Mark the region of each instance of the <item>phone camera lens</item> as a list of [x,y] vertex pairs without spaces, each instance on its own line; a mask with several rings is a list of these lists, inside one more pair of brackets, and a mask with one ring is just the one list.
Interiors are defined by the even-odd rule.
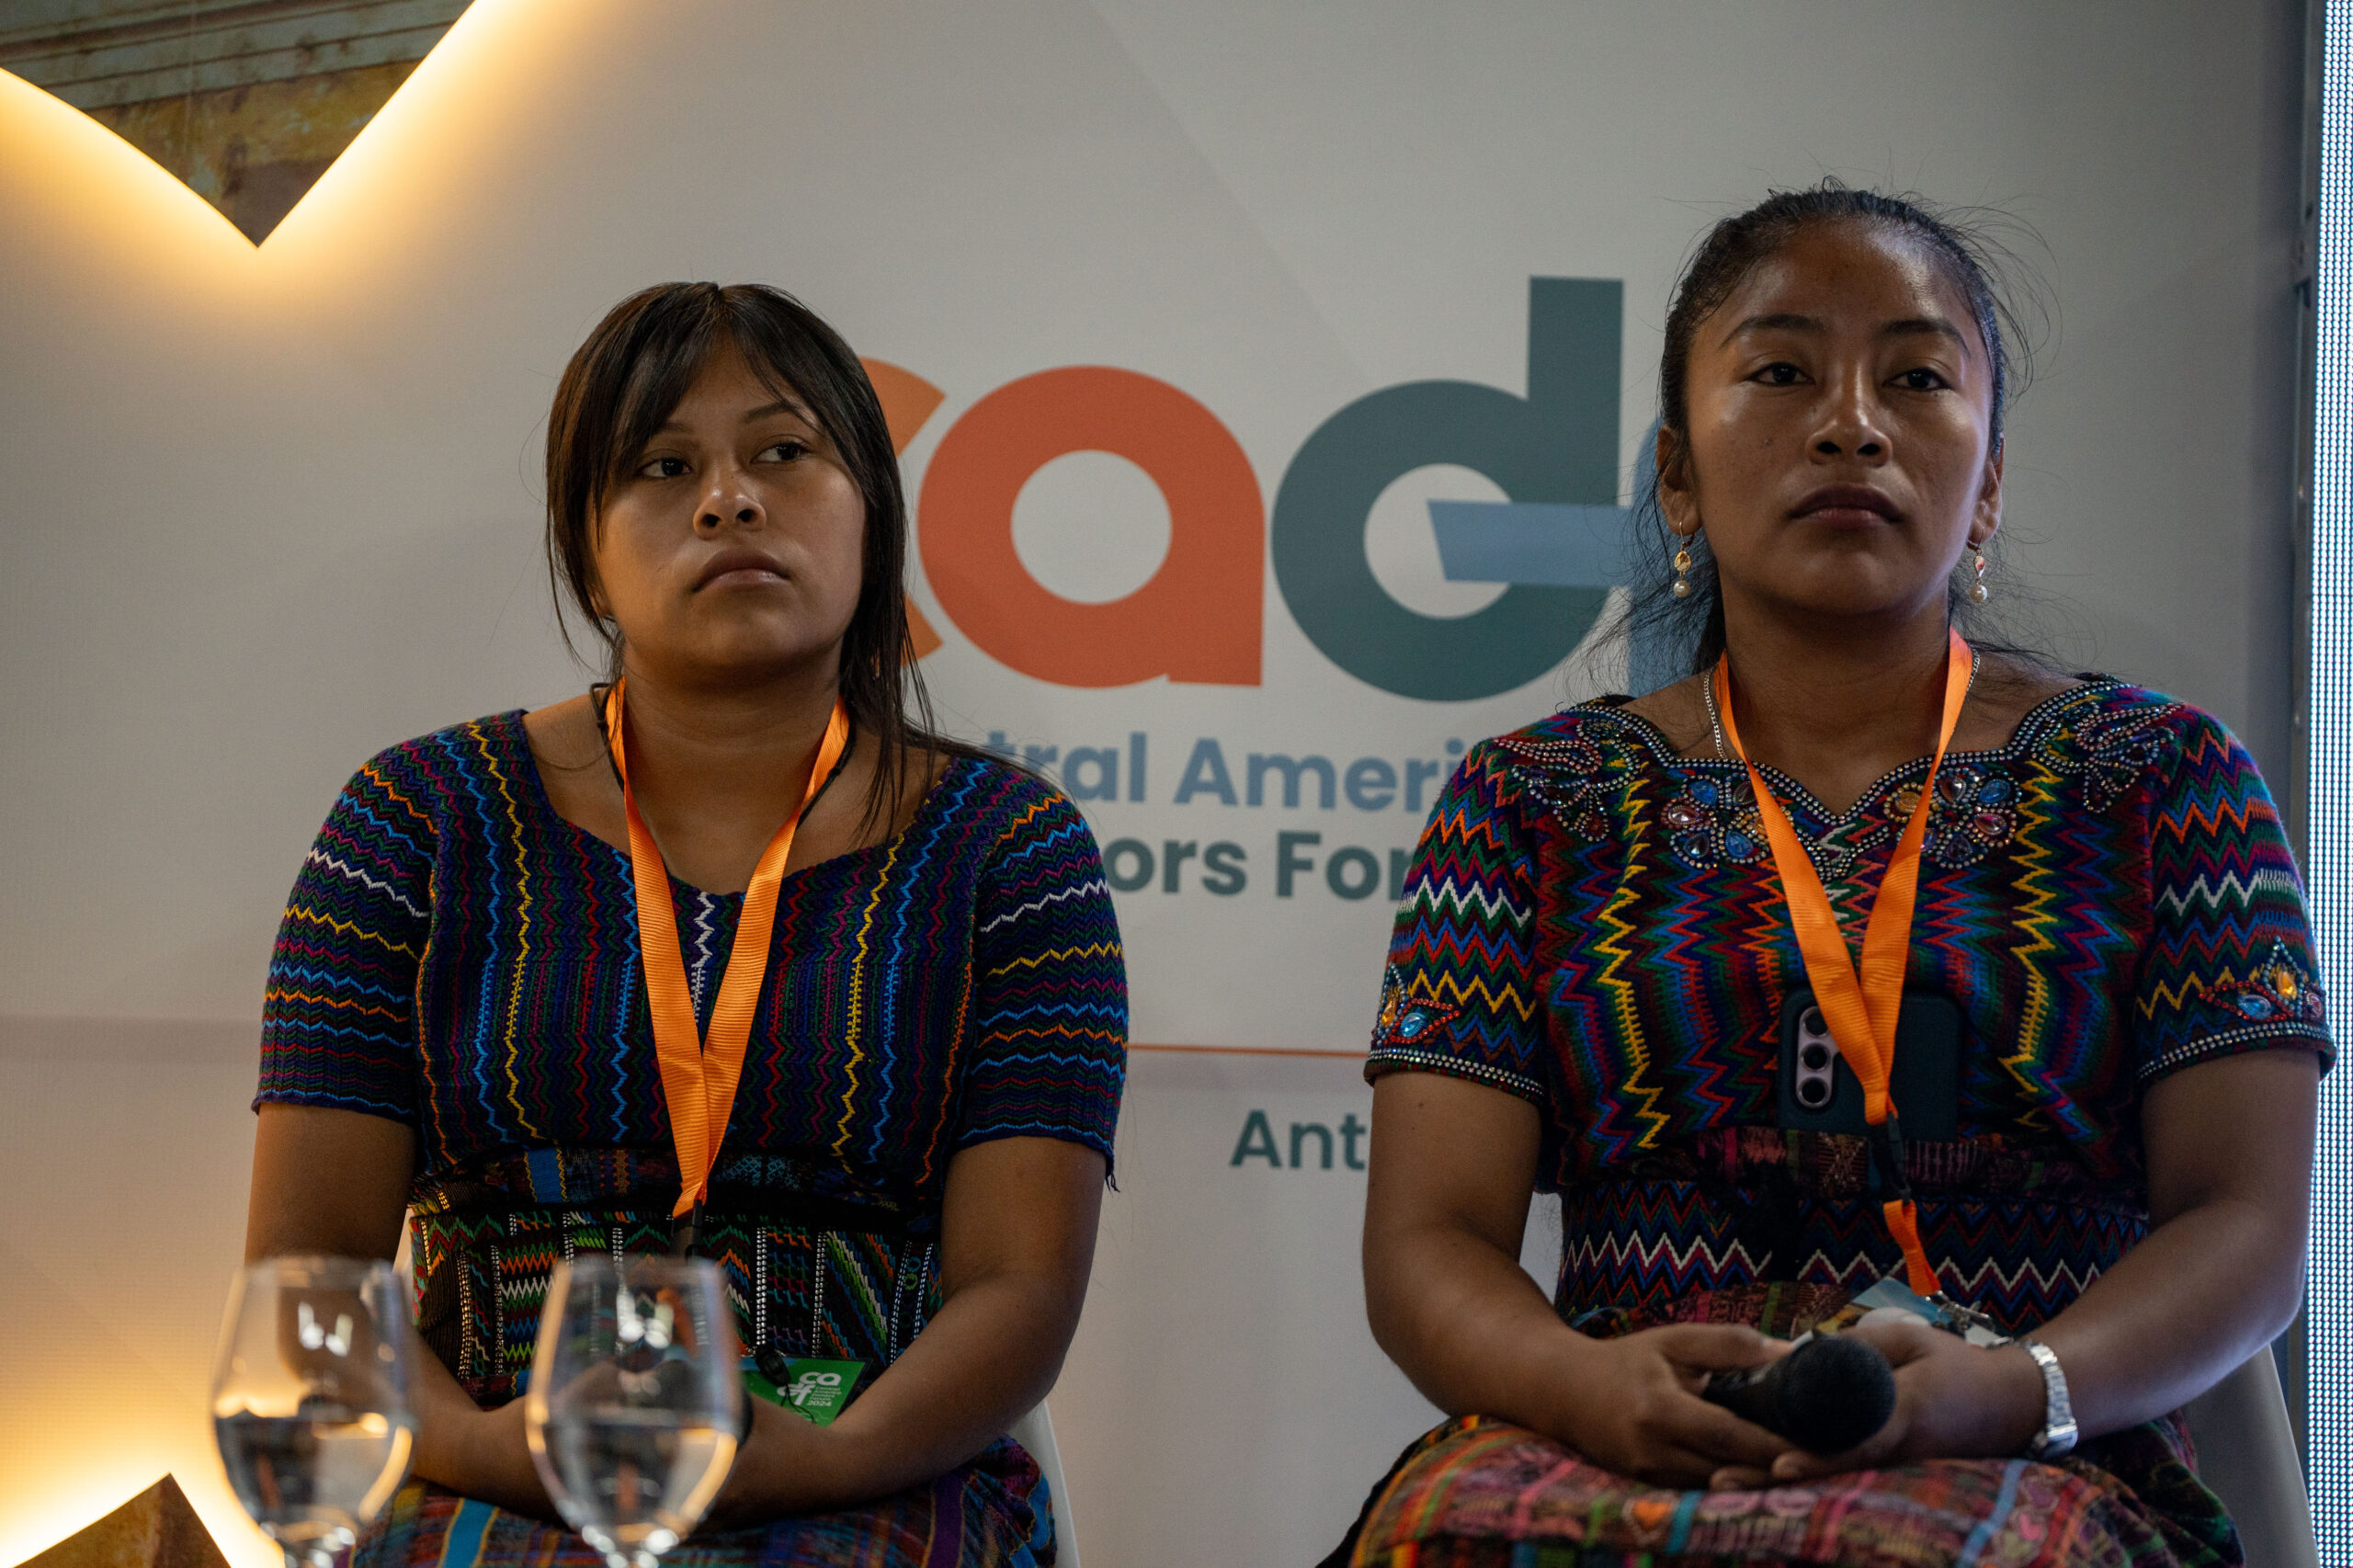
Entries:
[[1820,1072],[1827,1065],[1829,1059],[1828,1050],[1818,1043],[1809,1042],[1801,1050],[1800,1056],[1802,1066],[1811,1072]]
[[1824,1017],[1818,1008],[1810,1007],[1801,1016],[1800,1028],[1802,1033],[1818,1036],[1827,1033]]
[[1804,1079],[1797,1086],[1797,1096],[1802,1104],[1811,1109],[1818,1109],[1827,1103],[1831,1096],[1830,1085],[1820,1079]]

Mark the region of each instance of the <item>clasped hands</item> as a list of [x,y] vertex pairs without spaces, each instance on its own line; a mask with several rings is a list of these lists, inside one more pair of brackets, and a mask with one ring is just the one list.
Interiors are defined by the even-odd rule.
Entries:
[[[726,1482],[703,1521],[703,1528],[725,1529],[840,1506],[857,1494],[855,1442],[835,1428],[822,1427],[769,1402],[746,1393],[753,1419]],[[462,1494],[518,1514],[554,1521],[558,1515],[529,1451],[524,1425],[524,1400],[517,1398],[496,1409],[473,1413],[445,1451],[449,1460],[425,1477]]]
[[1790,1346],[1737,1324],[1672,1324],[1607,1340],[1580,1339],[1563,1367],[1556,1416],[1543,1426],[1591,1463],[1657,1485],[1718,1490],[1759,1488],[1913,1460],[2017,1455],[2041,1428],[2046,1394],[2032,1358],[2016,1345],[1984,1348],[1924,1324],[1881,1323],[1846,1331],[1882,1351],[1894,1369],[1897,1399],[1891,1419],[1870,1439],[1841,1455],[1812,1455],[1700,1397],[1710,1373],[1758,1366],[1788,1353]]

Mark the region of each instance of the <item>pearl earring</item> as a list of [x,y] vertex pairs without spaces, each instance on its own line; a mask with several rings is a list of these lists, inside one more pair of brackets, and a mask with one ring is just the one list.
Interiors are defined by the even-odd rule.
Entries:
[[1973,604],[1983,604],[1989,598],[1989,592],[1984,579],[1988,569],[1988,562],[1981,547],[1972,544],[1971,549],[1972,576],[1967,591],[1967,598]]
[[1688,577],[1694,562],[1688,541],[1677,551],[1672,563],[1676,576],[1672,585],[1672,594],[1678,598],[1688,597],[1693,588]]

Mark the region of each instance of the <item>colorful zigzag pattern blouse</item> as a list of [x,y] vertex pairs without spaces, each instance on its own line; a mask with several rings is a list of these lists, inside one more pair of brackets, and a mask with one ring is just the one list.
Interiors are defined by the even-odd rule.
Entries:
[[[642,981],[629,856],[556,815],[515,711],[440,731],[383,752],[358,771],[335,804],[296,881],[270,965],[257,1101],[347,1108],[411,1123],[420,1142],[413,1222],[424,1335],[476,1397],[497,1403],[523,1388],[549,1270],[584,1250],[665,1251],[678,1179]],[[869,1381],[901,1352],[936,1306],[938,1217],[949,1161],[961,1148],[1014,1135],[1074,1141],[1110,1157],[1124,1073],[1127,1013],[1122,949],[1095,841],[1074,805],[1036,778],[992,760],[957,757],[898,837],[797,871],[785,879],[745,1066],[710,1189],[700,1250],[721,1262],[746,1345],[868,1363]],[[690,988],[706,1028],[743,903],[671,879]]]
[[[1736,762],[1685,758],[1617,698],[1582,705],[1472,749],[1437,807],[1406,881],[1367,1075],[1411,1069],[1461,1075],[1527,1098],[1544,1113],[1539,1185],[1563,1196],[1563,1252],[1555,1303],[1572,1324],[1605,1334],[1674,1319],[1738,1320],[1792,1333],[1902,1264],[1879,1219],[1863,1140],[1842,1132],[1785,1131],[1777,1088],[1784,1003],[1806,977],[1744,770]],[[1949,997],[1962,1020],[1956,1136],[1908,1146],[1927,1250],[1947,1289],[2016,1332],[2053,1316],[2147,1233],[2147,1194],[2136,1107],[2149,1084],[2193,1064],[2259,1048],[2330,1052],[2300,881],[2278,814],[2251,758],[2217,722],[2192,708],[2103,676],[2035,707],[2001,749],[1949,756],[1935,782],[1906,985]],[[1927,757],[1892,772],[1835,816],[1787,775],[1763,770],[1808,847],[1856,950],[1876,887],[1928,770]]]

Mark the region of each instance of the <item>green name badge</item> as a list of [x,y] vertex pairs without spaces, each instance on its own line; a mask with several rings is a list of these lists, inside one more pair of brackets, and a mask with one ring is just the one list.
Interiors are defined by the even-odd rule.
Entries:
[[864,1369],[863,1361],[783,1357],[771,1350],[758,1360],[749,1355],[744,1358],[741,1375],[747,1392],[801,1415],[818,1426],[829,1426],[844,1408]]

